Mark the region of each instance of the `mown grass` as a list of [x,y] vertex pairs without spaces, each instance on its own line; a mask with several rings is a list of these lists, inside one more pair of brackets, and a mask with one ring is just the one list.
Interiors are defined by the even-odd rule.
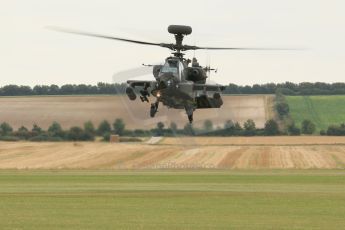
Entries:
[[339,95],[337,96],[290,96],[286,97],[288,103],[290,108],[290,113],[292,118],[296,123],[296,125],[300,126],[303,120],[308,119],[315,123],[318,131],[323,129],[326,130],[328,126],[334,124],[338,125],[345,122],[345,95]]
[[165,172],[153,171],[131,172],[93,171],[0,171],[0,229],[342,229],[345,225],[345,171],[311,170],[291,171],[277,170],[275,171],[205,171]]

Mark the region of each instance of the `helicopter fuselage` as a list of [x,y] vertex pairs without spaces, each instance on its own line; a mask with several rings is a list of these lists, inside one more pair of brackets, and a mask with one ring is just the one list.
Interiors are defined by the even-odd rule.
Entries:
[[150,93],[157,98],[157,100],[161,102],[166,106],[177,109],[183,109],[187,107],[193,107],[195,110],[197,107],[196,98],[197,98],[203,95],[204,96],[211,93],[204,90],[196,90],[194,86],[196,84],[205,84],[207,76],[206,71],[200,66],[195,58],[193,59],[192,66],[188,67],[190,61],[176,57],[168,57],[163,65],[159,65],[154,68],[154,74],[157,84]]
[[[210,68],[209,67],[205,68],[199,65],[195,57],[192,61],[179,57],[167,57],[163,65],[157,65],[153,66],[153,74],[155,78],[155,81],[147,82],[141,85],[144,89],[140,90],[141,95],[140,97],[143,102],[149,102],[148,96],[152,95],[156,98],[156,102],[151,104],[151,109],[150,113],[153,117],[158,108],[158,104],[161,103],[169,108],[180,109],[185,109],[190,120],[192,120],[193,111],[197,109],[212,108],[219,108],[222,106],[223,102],[220,94],[224,87],[216,84],[206,84],[207,72]],[[131,100],[135,100],[136,98],[134,89],[138,82],[128,81],[129,86],[126,90],[127,95]]]

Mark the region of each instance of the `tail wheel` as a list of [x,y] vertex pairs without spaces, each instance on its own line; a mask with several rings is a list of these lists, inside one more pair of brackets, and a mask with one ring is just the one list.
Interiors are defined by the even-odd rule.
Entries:
[[185,106],[186,113],[188,117],[190,123],[193,123],[193,116],[194,108],[191,106]]
[[188,115],[189,122],[192,123],[193,123],[193,113],[192,115]]

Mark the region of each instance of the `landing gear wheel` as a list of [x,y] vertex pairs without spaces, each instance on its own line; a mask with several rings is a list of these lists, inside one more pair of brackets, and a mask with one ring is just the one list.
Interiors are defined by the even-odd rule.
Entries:
[[150,116],[153,118],[158,111],[158,102],[154,103],[151,104],[150,112]]
[[150,113],[150,117],[154,118],[152,117],[154,117],[156,113],[156,109],[154,105],[155,104],[151,104]]

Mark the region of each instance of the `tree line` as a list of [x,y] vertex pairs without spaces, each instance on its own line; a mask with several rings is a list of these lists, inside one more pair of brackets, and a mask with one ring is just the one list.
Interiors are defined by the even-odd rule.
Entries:
[[120,84],[116,83],[112,84],[108,83],[98,83],[97,85],[75,84],[66,84],[61,86],[55,85],[37,85],[33,87],[28,86],[8,85],[0,87],[0,96],[19,96],[42,95],[86,95],[109,94],[122,94],[126,88],[126,84]]
[[[327,83],[317,82],[315,83],[305,82],[297,84],[290,82],[274,84],[276,83],[258,84],[242,86],[234,84],[229,84],[224,91],[224,94],[274,94],[278,91],[285,95],[345,95],[345,83]],[[0,87],[0,96],[16,96],[39,95],[86,95],[109,94],[123,94],[125,91],[126,84],[120,84],[116,83],[112,84],[108,83],[98,83],[97,85],[77,84],[66,84],[61,86],[55,85],[37,85],[33,87],[28,86],[8,85]]]
[[[301,124],[301,129],[294,124],[288,126],[286,130],[281,131],[278,124],[275,120],[271,119],[267,121],[262,129],[256,127],[255,122],[250,119],[242,124],[230,120],[226,121],[223,127],[214,127],[212,120],[206,120],[201,128],[197,128],[188,122],[183,128],[178,128],[176,123],[172,122],[166,128],[164,123],[158,122],[155,128],[146,130],[140,129],[130,130],[126,129],[126,125],[122,119],[116,119],[112,124],[106,120],[102,121],[97,127],[90,121],[84,123],[83,127],[74,126],[65,131],[58,122],[53,122],[46,131],[36,124],[29,128],[22,126],[15,131],[10,124],[6,122],[0,123],[0,140],[5,141],[16,141],[23,140],[40,142],[45,141],[94,141],[97,137],[101,137],[103,141],[109,141],[112,134],[116,134],[122,137],[128,137],[121,140],[126,141],[142,141],[137,137],[160,136],[248,136],[267,136],[286,135],[297,136],[303,134],[311,135],[315,133],[316,129],[315,124],[308,120],[304,120]],[[340,136],[345,136],[345,123],[338,125],[330,125],[327,130],[321,130],[319,135]]]
[[274,94],[278,91],[284,95],[345,95],[345,83],[337,82],[339,83],[332,83],[314,82],[316,83],[308,82],[297,83],[287,82],[284,83],[279,83],[255,84],[251,86],[248,85],[244,86],[239,86],[235,84],[229,84],[224,91],[225,94]]

